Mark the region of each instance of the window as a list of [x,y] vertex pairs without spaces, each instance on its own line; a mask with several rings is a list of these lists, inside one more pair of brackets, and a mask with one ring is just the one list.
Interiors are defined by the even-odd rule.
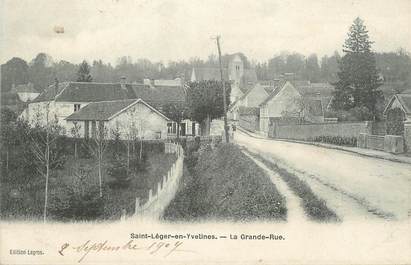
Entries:
[[79,110],[80,110],[81,104],[74,104],[74,112],[75,112]]
[[92,138],[96,138],[97,134],[96,133],[96,121],[92,121],[91,124],[91,128]]
[[167,126],[167,133],[170,134],[172,133],[172,123],[168,123]]

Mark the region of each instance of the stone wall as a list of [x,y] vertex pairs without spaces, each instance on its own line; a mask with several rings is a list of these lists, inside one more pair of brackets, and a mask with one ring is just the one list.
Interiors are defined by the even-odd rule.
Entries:
[[396,154],[403,153],[404,151],[404,140],[403,136],[389,135],[382,136],[378,135],[372,135],[364,133],[361,133],[358,139],[358,147],[383,151]]
[[310,124],[299,124],[283,125],[276,123],[270,128],[269,132],[269,136],[273,138],[303,140],[310,140],[316,137],[321,136],[329,136],[352,137],[358,137],[362,133],[366,133],[371,134],[372,126],[371,122],[352,122],[348,123],[332,123]]

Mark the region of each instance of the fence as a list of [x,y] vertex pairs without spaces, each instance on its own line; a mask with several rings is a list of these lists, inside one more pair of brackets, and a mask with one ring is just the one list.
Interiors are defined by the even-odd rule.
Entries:
[[361,133],[358,139],[358,147],[363,148],[365,148],[377,150],[388,152],[396,154],[405,152],[404,151],[404,137],[402,136],[390,135],[381,136],[377,135],[371,135],[363,133]]
[[[180,145],[172,143],[165,143],[165,153],[174,153],[177,155],[177,159],[168,172],[157,185],[156,194],[153,194],[153,189],[149,189],[149,194],[148,201],[142,204],[140,198],[136,196],[135,205],[135,211],[131,218],[138,219],[159,219],[167,206],[175,196],[178,186],[180,180],[183,173],[183,164],[184,158],[183,149]],[[126,218],[124,213],[121,220],[123,220]]]
[[325,123],[313,124],[290,124],[284,125],[276,123],[270,128],[269,132],[269,136],[273,138],[291,139],[300,140],[308,140],[313,139],[317,137],[324,136],[354,137],[358,137],[360,133],[367,133],[371,134],[372,122],[364,122]]

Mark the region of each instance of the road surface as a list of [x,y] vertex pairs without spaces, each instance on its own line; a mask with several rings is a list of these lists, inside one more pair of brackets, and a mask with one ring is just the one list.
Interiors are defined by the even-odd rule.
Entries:
[[234,137],[236,143],[248,149],[251,153],[256,153],[273,162],[304,180],[320,198],[325,200],[328,206],[335,211],[338,216],[344,220],[363,218],[369,218],[397,220],[404,220],[410,218],[411,214],[411,164],[395,162],[370,157],[366,157],[344,151],[324,148],[311,145],[266,139],[256,138],[237,130]]

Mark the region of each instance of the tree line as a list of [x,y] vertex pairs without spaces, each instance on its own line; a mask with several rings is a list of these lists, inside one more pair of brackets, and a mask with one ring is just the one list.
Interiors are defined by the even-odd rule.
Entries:
[[[170,62],[165,65],[161,62],[153,62],[147,59],[138,59],[134,61],[128,55],[118,59],[115,65],[98,60],[88,62],[90,76],[94,82],[118,82],[123,75],[131,82],[135,81],[140,82],[145,78],[156,79],[174,79],[179,77],[189,81],[192,67],[218,67],[218,61],[216,56],[212,54],[205,60],[197,58],[192,58],[187,61],[183,60]],[[332,56],[325,55],[320,60],[317,54],[306,55],[284,51],[263,62],[250,61],[245,55],[240,54],[244,61],[246,68],[255,68],[258,80],[271,80],[278,77],[284,73],[295,73],[298,80],[309,80],[313,82],[328,82],[333,83],[338,81],[339,62],[342,56],[336,51]],[[45,53],[39,53],[34,59],[29,62],[17,57],[11,59],[1,66],[1,82],[2,92],[9,92],[13,85],[25,84],[29,82],[33,83],[36,90],[41,91],[57,78],[60,82],[69,81],[78,81],[77,73],[82,64],[75,64],[63,60],[57,61]],[[399,49],[395,52],[375,53],[376,67],[387,82],[395,83],[399,89],[404,89],[411,84],[411,58],[409,52],[403,49]],[[222,64],[227,65],[229,55],[224,55]]]

